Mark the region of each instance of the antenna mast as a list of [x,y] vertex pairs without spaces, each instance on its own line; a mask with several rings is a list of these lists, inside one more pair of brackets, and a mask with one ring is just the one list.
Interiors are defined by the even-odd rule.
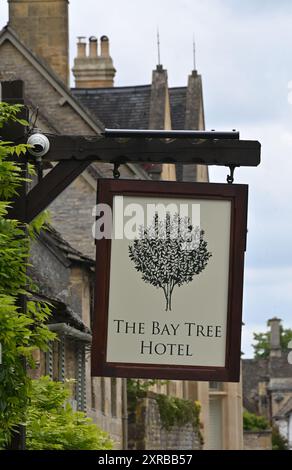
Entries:
[[195,72],[196,68],[196,53],[195,42],[195,38],[193,34],[193,69]]
[[158,65],[161,65],[160,52],[160,40],[159,29],[157,26],[157,42],[158,58]]

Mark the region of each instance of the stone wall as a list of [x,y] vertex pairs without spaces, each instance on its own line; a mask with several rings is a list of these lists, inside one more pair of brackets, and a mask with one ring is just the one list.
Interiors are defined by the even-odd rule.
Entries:
[[272,431],[270,430],[265,430],[261,431],[244,431],[244,450],[272,450]]
[[190,423],[183,426],[173,426],[168,430],[163,427],[162,424],[157,403],[155,399],[155,394],[137,400],[135,411],[129,412],[128,421],[128,449],[151,450],[189,450],[193,449],[200,450],[201,446],[199,434]]

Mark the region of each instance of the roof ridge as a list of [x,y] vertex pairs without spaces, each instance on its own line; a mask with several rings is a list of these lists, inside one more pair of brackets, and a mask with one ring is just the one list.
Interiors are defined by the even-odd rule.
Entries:
[[187,86],[183,86],[179,87],[169,87],[169,91],[174,90],[187,90]]
[[115,87],[109,87],[105,88],[101,87],[91,88],[80,88],[72,87],[70,88],[72,92],[76,92],[80,91],[84,92],[84,91],[89,93],[93,91],[101,91],[99,92],[106,91],[113,91],[113,92],[126,89],[131,89],[136,88],[134,89],[141,88],[151,88],[151,84],[147,84],[149,85],[134,85]]
[[94,264],[93,259],[84,254],[80,251],[71,245],[55,227],[51,223],[46,223],[44,228],[41,231],[39,235],[39,239],[46,240],[49,238],[49,240],[54,246],[56,248],[67,254],[67,256],[74,255],[80,260],[88,264]]

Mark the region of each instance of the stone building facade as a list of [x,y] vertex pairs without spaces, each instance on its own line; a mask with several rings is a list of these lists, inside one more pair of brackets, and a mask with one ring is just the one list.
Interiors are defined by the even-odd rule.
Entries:
[[243,359],[243,402],[244,408],[251,412],[264,416],[268,419],[271,424],[277,424],[281,433],[288,441],[290,449],[292,446],[292,365],[288,360],[288,351],[281,351],[280,338],[280,326],[281,320],[277,318],[272,318],[268,323],[270,326],[270,356],[265,358]]
[[[80,38],[77,47],[78,52],[74,64],[75,88],[69,89],[68,32],[68,0],[9,0],[9,22],[0,33],[0,80],[22,79],[25,85],[25,100],[35,121],[35,125],[44,132],[59,134],[97,135],[106,127],[116,128],[157,129],[204,129],[205,125],[201,75],[195,70],[189,75],[187,86],[172,88],[168,86],[167,71],[159,64],[153,72],[151,84],[142,86],[114,87],[115,68],[109,50],[109,39],[105,36],[100,37],[100,50],[97,38],[91,36],[87,45],[85,38]],[[46,247],[43,239],[34,248],[32,255],[41,295],[53,300],[55,307],[52,327],[62,339],[58,346],[53,346],[52,357],[40,358],[40,372],[50,372],[54,378],[72,377],[77,380],[75,399],[78,407],[83,406],[89,415],[115,438],[117,447],[124,448],[127,444],[126,381],[119,378],[90,378],[90,355],[86,353],[90,341],[91,329],[95,247],[91,232],[93,220],[91,208],[95,205],[97,180],[101,177],[112,177],[112,164],[93,163],[50,205],[53,229],[47,236]],[[157,385],[152,392],[172,394],[181,398],[201,401],[204,448],[241,449],[242,443],[241,384],[172,381],[165,385]],[[208,178],[208,167],[201,165],[150,165],[126,164],[121,167],[121,178],[207,182]],[[56,269],[63,273],[63,280],[56,284],[52,272]],[[61,257],[65,264],[60,268]],[[51,265],[51,270],[43,268]],[[80,353],[83,347],[85,356]]]

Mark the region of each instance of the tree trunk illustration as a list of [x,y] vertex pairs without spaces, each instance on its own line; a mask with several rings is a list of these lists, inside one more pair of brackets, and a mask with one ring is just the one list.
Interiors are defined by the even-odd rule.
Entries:
[[168,305],[168,310],[172,311],[171,310],[172,304],[171,300],[172,302],[172,290],[169,290],[169,294]]
[[165,298],[165,311],[171,311],[172,302],[172,294],[174,286],[172,288],[170,281],[163,289],[164,294]]

